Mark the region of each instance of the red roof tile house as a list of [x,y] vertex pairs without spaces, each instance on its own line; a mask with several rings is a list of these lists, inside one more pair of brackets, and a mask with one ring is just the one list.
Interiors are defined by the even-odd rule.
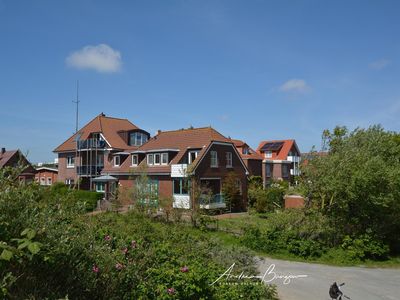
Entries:
[[[111,164],[106,164],[101,174],[118,178],[119,185],[128,188],[132,188],[136,186],[140,177],[144,172],[150,180],[148,188],[155,192],[157,198],[171,198],[173,207],[190,209],[198,204],[204,208],[219,208],[226,207],[222,193],[224,181],[229,174],[235,174],[237,185],[241,192],[241,207],[245,207],[247,199],[247,179],[248,171],[233,142],[209,126],[204,128],[193,128],[161,132],[137,149],[126,149],[122,152],[114,153],[114,158]],[[200,203],[194,203],[195,199],[194,192],[198,188],[206,192],[198,198]]]
[[259,144],[257,151],[263,158],[262,165],[263,163],[262,172],[263,181],[265,186],[274,180],[283,180],[293,182],[294,176],[299,176],[300,152],[295,140],[274,140],[272,141],[264,141]]
[[38,167],[37,169],[36,167],[35,181],[39,184],[43,186],[50,186],[54,183],[57,182],[58,169],[53,168],[49,167]]
[[0,168],[8,167],[12,167],[12,168],[16,167],[19,165],[27,166],[26,167],[19,176],[19,180],[28,183],[33,181],[35,174],[36,171],[30,163],[22,153],[18,150],[12,150],[6,151],[6,149],[5,148],[1,148],[0,153]]
[[261,155],[251,148],[248,144],[243,141],[234,139],[230,140],[233,142],[235,146],[246,166],[249,172],[250,177],[251,176],[262,176],[262,161],[263,159]]
[[132,151],[135,150],[150,138],[150,134],[136,126],[126,119],[107,117],[102,112],[53,151],[58,154],[58,181],[71,185],[78,184],[81,189],[91,189],[93,179],[99,176],[105,165],[112,159],[114,153],[120,152],[128,149]]

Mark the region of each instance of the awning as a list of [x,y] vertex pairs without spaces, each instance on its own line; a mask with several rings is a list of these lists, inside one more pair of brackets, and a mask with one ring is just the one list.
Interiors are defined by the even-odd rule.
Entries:
[[112,176],[108,175],[104,175],[104,176],[97,177],[93,179],[92,178],[92,182],[103,182],[118,181],[118,179]]

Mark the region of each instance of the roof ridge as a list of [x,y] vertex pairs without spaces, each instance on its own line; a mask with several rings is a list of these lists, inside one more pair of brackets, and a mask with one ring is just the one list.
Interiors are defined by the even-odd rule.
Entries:
[[172,130],[164,130],[166,131],[161,130],[159,134],[165,133],[178,132],[194,130],[205,129],[214,129],[212,130],[216,131],[213,127],[209,126],[204,126],[206,127],[198,127],[188,128],[184,128]]

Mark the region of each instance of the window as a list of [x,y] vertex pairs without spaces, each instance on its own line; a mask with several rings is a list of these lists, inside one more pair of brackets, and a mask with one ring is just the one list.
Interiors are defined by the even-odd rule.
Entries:
[[289,173],[288,169],[289,171],[288,165],[284,164],[282,166],[282,177],[288,177],[289,175]]
[[53,178],[49,177],[47,179],[47,185],[52,185],[52,179]]
[[100,140],[100,133],[93,133],[92,136],[94,140]]
[[96,192],[105,192],[105,183],[103,182],[96,182],[95,185]]
[[243,194],[242,183],[240,179],[237,179],[236,182],[236,186],[238,190],[240,195],[241,195]]
[[67,168],[74,168],[75,159],[74,156],[67,156]]
[[268,158],[272,158],[272,151],[266,151],[265,153],[265,157]]
[[182,179],[174,179],[173,182],[173,194],[180,195],[188,195],[188,190],[189,183],[188,185],[188,180]]
[[148,154],[147,157],[147,164],[149,165],[153,165],[153,160],[154,162],[153,158],[154,160],[153,154]]
[[168,163],[168,153],[162,153],[161,156],[161,164],[163,165],[167,165]]
[[160,154],[158,153],[156,154],[154,154],[154,165],[160,165]]
[[72,179],[66,179],[65,182],[66,185],[73,185],[74,184],[74,180]]
[[247,155],[249,154],[249,148],[248,147],[244,147],[242,150],[242,154]]
[[197,158],[199,151],[189,151],[188,158],[188,162],[189,164],[193,163],[193,161]]
[[40,180],[40,185],[46,185],[46,182],[45,177],[41,177]]
[[266,164],[266,177],[271,177],[272,175],[272,165],[270,164]]
[[114,156],[114,166],[116,167],[120,166],[120,156]]
[[232,167],[232,152],[226,152],[226,167],[228,168]]
[[140,146],[146,142],[147,142],[148,138],[146,134],[139,132],[133,132],[131,133],[130,134],[130,139],[129,144],[135,146]]
[[137,166],[138,164],[138,155],[132,155],[132,163],[131,161],[132,166]]
[[212,151],[210,152],[211,158],[211,162],[210,166],[213,167],[218,167],[218,158],[217,153],[216,151]]

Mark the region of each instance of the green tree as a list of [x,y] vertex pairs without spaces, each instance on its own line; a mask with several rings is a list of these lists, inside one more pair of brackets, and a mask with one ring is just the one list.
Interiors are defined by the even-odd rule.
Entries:
[[310,159],[307,165],[303,166],[302,174],[302,187],[309,200],[310,206],[326,214],[330,219],[337,232],[336,243],[340,243],[344,236],[349,235],[355,237],[368,233],[375,239],[390,244],[392,251],[399,252],[400,232],[400,139],[397,133],[385,131],[381,126],[373,126],[366,129],[358,128],[351,132],[344,127],[336,127],[329,136],[328,155],[324,156],[317,155]]

